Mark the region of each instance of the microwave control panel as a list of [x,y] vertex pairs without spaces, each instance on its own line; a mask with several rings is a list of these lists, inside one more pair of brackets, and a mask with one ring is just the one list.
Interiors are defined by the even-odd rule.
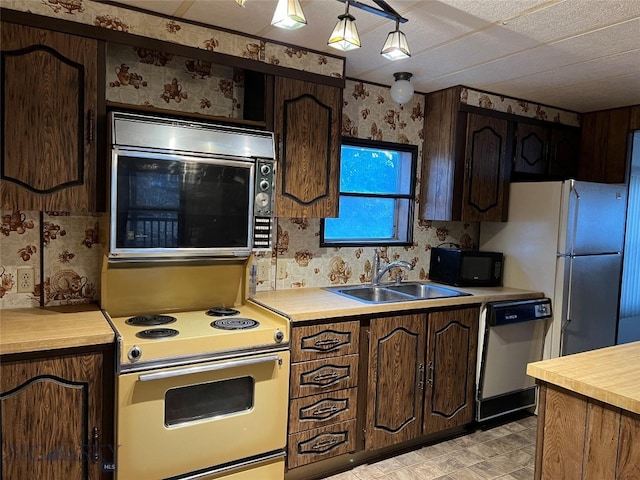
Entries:
[[274,217],[274,194],[275,163],[273,160],[263,159],[258,159],[256,163],[254,210],[253,249],[258,250],[271,249],[272,245],[272,241]]

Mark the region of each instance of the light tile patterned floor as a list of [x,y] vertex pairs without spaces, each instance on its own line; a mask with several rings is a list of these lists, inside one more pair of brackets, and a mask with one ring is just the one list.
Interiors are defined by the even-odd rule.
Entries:
[[417,449],[376,463],[358,466],[349,471],[329,477],[323,480],[488,480],[492,479],[509,480],[532,480],[534,476],[536,417],[531,416],[491,428],[477,430],[470,434],[450,440]]

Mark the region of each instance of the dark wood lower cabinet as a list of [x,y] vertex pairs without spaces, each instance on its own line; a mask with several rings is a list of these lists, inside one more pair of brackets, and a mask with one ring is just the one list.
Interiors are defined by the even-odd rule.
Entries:
[[422,410],[422,395],[426,322],[426,315],[422,314],[373,319],[370,324],[368,366],[369,381],[367,391],[367,406],[365,436],[365,449],[373,450],[412,439],[420,435]]
[[97,479],[103,476],[102,461],[113,460],[109,426],[105,437],[105,405],[103,399],[103,383],[105,364],[103,352],[81,353],[30,359],[0,359],[0,420],[2,447],[1,479]]
[[427,344],[427,380],[426,385],[424,423],[423,429],[424,433],[430,433],[468,424],[473,420],[476,361],[479,308],[468,308],[464,309],[430,313],[428,317],[429,329]]
[[[473,421],[476,358],[479,306],[463,308],[370,318],[354,321],[294,326],[291,373],[287,479],[292,480],[318,478],[391,453],[395,449],[405,448],[458,431]],[[343,345],[344,354],[311,360],[326,355],[321,351],[313,353],[299,347],[315,343]],[[359,337],[359,353],[353,341]]]

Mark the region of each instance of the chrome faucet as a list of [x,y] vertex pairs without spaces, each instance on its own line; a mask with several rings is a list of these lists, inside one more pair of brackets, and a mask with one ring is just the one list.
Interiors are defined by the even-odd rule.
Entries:
[[413,266],[411,263],[401,260],[394,261],[383,267],[380,266],[380,257],[379,250],[375,249],[372,268],[372,285],[377,286],[380,284],[380,281],[384,274],[392,268],[399,267],[405,268],[409,270],[413,270]]

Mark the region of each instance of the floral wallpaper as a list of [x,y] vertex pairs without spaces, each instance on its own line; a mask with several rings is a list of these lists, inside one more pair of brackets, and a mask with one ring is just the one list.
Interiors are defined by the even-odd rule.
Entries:
[[[100,272],[101,249],[98,243],[98,216],[78,216],[63,212],[41,212],[16,210],[1,212],[0,232],[2,236],[2,248],[0,252],[0,309],[63,305],[98,302]],[[17,293],[18,268],[33,267],[34,275],[34,288],[32,292]]]
[[247,36],[239,32],[224,31],[185,22],[181,22],[111,4],[88,0],[2,0],[2,7],[61,19],[156,39],[271,64],[338,78],[342,78],[344,73],[344,58],[275,43]]
[[121,103],[150,106],[170,110],[185,112],[194,112],[213,116],[233,118],[242,118],[244,94],[244,73],[231,67],[216,65],[211,62],[185,58],[157,51],[117,44],[108,44],[106,67],[106,100]]
[[483,108],[540,120],[549,121],[577,127],[581,127],[581,114],[522,100],[470,89],[465,87],[461,89],[460,98],[461,103]]
[[[374,247],[319,248],[320,219],[289,219],[279,218],[277,228],[277,241],[272,253],[260,254],[254,258],[258,272],[263,271],[262,265],[268,264],[269,278],[258,278],[257,290],[282,289],[365,283],[371,281]],[[347,80],[343,96],[343,135],[391,142],[417,144],[419,148],[417,172],[419,176],[422,154],[425,96],[416,94],[410,102],[402,106],[393,102],[389,94],[389,88],[352,80]],[[386,247],[381,249],[381,265],[400,259],[410,262],[414,268],[408,272],[403,269],[392,269],[383,281],[394,281],[399,274],[409,280],[427,280],[431,247],[450,242],[469,248],[476,246],[478,237],[478,225],[458,222],[436,222],[419,220],[416,205],[414,223],[414,241],[411,247]],[[419,201],[420,178],[416,178],[416,202]]]

